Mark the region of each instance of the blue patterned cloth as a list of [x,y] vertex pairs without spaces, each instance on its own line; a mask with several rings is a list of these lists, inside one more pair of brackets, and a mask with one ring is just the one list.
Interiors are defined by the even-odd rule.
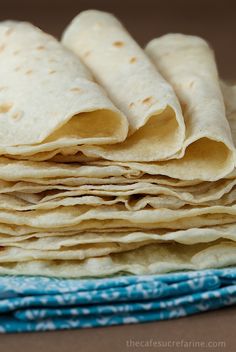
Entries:
[[132,323],[148,322],[167,319],[171,319],[232,305],[236,304],[236,268],[228,268],[226,269],[206,270],[191,272],[184,272],[161,275],[139,276],[124,276],[101,279],[64,279],[40,277],[10,276],[0,276],[0,332],[47,331],[45,330],[68,329],[104,326]]

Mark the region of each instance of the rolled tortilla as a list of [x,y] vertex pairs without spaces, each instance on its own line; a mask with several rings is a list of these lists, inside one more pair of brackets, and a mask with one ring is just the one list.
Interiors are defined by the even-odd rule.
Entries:
[[[233,168],[233,161],[235,153],[230,128],[226,116],[223,98],[220,87],[218,75],[213,52],[205,41],[199,37],[179,34],[169,34],[153,40],[147,45],[146,50],[147,53],[153,61],[157,68],[172,85],[181,103],[183,109],[186,127],[186,139],[179,157],[189,153],[188,149],[190,149],[192,154],[199,156],[202,151],[207,150],[209,162],[213,159],[219,161],[219,166],[229,169]],[[224,161],[224,167],[220,161]]]
[[[185,122],[187,130],[186,138],[182,143],[181,149],[170,156],[169,149],[172,144],[171,140],[162,139],[165,132],[170,137],[168,124],[159,117],[156,121],[161,125],[157,136],[154,124],[145,137],[143,127],[133,134],[124,143],[111,146],[83,146],[79,149],[89,157],[102,157],[106,159],[123,162],[133,168],[145,168],[145,172],[152,174],[159,174],[180,179],[189,180],[199,179],[212,181],[222,178],[231,172],[235,166],[235,152],[228,123],[226,118],[222,95],[220,91],[217,72],[214,59],[206,43],[201,38],[182,36],[176,41],[169,35],[157,40],[163,42],[163,49],[156,49],[155,40],[148,45],[147,52],[152,58],[163,74],[175,88],[184,108]],[[162,79],[159,73],[154,74],[153,69],[141,50],[117,20],[111,15],[97,11],[85,11],[76,17],[64,33],[62,41],[80,57],[92,71],[97,80],[106,88],[112,98],[120,109],[126,112],[132,131],[144,118],[144,111],[137,105],[135,125],[133,123],[133,110],[129,109],[129,105],[145,92],[145,88],[150,89],[150,95],[159,94],[155,97],[173,108],[174,100],[168,101],[170,96],[156,92],[157,78]],[[167,61],[165,54],[166,46],[170,53]],[[165,91],[166,84],[162,80],[161,91]],[[132,65],[128,59],[137,58]],[[176,84],[180,84],[182,88],[176,88]],[[142,164],[133,163],[142,160]],[[181,121],[176,113],[177,121]],[[162,145],[158,144],[162,140]],[[162,151],[166,148],[167,152]]]
[[230,127],[234,143],[235,147],[236,145],[236,85],[230,85],[226,83],[222,82],[221,83],[221,89],[223,94],[227,115],[227,117]]
[[[98,82],[104,87],[118,108],[124,112],[128,118],[130,129],[130,136],[125,142],[112,147],[108,146],[102,149],[98,153],[107,159],[125,161],[151,161],[168,159],[177,153],[182,147],[185,134],[185,127],[180,105],[172,88],[157,71],[143,51],[127,32],[118,20],[113,16],[107,13],[94,10],[89,10],[78,15],[64,32],[62,41],[64,45],[73,50],[90,69]],[[83,151],[93,153],[94,147],[83,148]]]
[[0,117],[0,153],[14,155],[32,154],[40,152],[51,151],[58,149],[73,148],[81,144],[100,144],[121,142],[126,138],[128,130],[128,123],[125,117],[112,103],[101,88],[93,81],[91,75],[82,63],[71,53],[67,50],[55,39],[28,23],[6,21],[0,24]]

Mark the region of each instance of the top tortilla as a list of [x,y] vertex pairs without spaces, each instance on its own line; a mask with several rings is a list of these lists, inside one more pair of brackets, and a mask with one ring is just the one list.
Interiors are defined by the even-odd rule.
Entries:
[[[108,146],[99,154],[107,159],[123,161],[147,161],[164,160],[170,158],[181,149],[185,135],[185,127],[180,105],[173,89],[157,71],[144,52],[127,32],[115,17],[107,13],[93,10],[89,10],[81,13],[75,18],[65,31],[62,40],[63,44],[74,51],[89,68],[98,82],[104,87],[113,101],[119,109],[128,116],[130,137],[123,143],[112,147]],[[91,147],[89,153],[95,148]]]
[[80,61],[60,44],[57,40],[30,24],[19,22],[7,21],[0,24],[0,147],[0,154],[20,155],[25,153],[34,154],[40,152],[66,148],[72,148],[80,144],[94,144],[115,143],[123,141],[127,137],[128,127],[127,119],[112,103],[102,89],[93,81],[90,73]]

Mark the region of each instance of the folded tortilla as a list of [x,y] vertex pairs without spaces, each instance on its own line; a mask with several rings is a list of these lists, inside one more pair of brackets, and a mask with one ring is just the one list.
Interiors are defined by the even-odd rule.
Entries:
[[[76,17],[65,31],[62,40],[63,44],[74,51],[89,68],[96,79],[105,89],[118,108],[124,112],[129,119],[130,136],[124,143],[104,148],[99,154],[108,159],[115,160],[138,161],[151,161],[168,159],[181,149],[185,134],[185,127],[180,105],[172,88],[157,71],[143,51],[127,32],[118,20],[113,16],[107,13],[93,10],[89,10],[81,13]],[[90,147],[81,150],[97,155],[96,148]]]
[[236,85],[230,85],[223,82],[221,82],[221,88],[223,95],[226,109],[227,113],[227,117],[230,127],[232,136],[233,136],[234,145],[236,146]]
[[185,158],[190,154],[196,154],[195,157],[201,157],[202,150],[207,150],[206,159],[210,164],[213,159],[219,163],[216,167],[230,170],[234,162],[235,154],[230,128],[226,117],[225,108],[219,82],[217,70],[213,53],[206,41],[198,37],[179,34],[168,34],[153,40],[146,46],[146,51],[155,64],[157,68],[174,88],[177,95],[180,100],[183,109],[186,127],[186,139],[183,146],[181,157],[186,154]]
[[67,154],[74,153],[79,144],[93,144],[115,143],[123,141],[126,137],[128,130],[128,123],[126,118],[112,103],[102,89],[93,81],[90,73],[78,59],[55,39],[28,23],[6,21],[0,23],[0,40],[1,44],[0,61],[0,153],[12,155],[30,155],[41,152],[49,152],[49,156],[57,150],[67,150]]
[[[233,170],[235,163],[235,152],[228,123],[226,118],[223,100],[219,85],[215,62],[210,50],[206,43],[201,38],[176,35],[169,35],[153,41],[147,46],[147,52],[153,60],[157,68],[173,86],[182,104],[186,129],[186,137],[181,146],[176,152],[171,154],[168,146],[164,144],[155,144],[164,139],[156,131],[163,127],[162,135],[167,133],[167,123],[159,118],[160,126],[156,125],[151,128],[152,133],[145,139],[141,133],[137,132],[127,139],[125,143],[115,145],[111,148],[107,146],[82,146],[81,151],[91,157],[102,157],[110,160],[125,161],[154,161],[177,158],[180,160],[163,161],[149,166],[150,173],[161,174],[176,178],[214,180],[223,177]],[[64,44],[75,52],[91,70],[100,84],[104,86],[117,106],[127,114],[132,131],[138,127],[141,121],[139,115],[146,121],[146,116],[140,107],[140,103],[149,96],[154,104],[158,101],[172,108],[175,112],[176,121],[180,121],[176,107],[174,109],[173,99],[166,101],[170,94],[166,94],[163,83],[161,84],[162,88],[153,85],[154,77],[160,77],[159,72],[155,73],[141,50],[114,16],[98,11],[90,10],[81,13],[74,19],[65,31],[62,40]],[[156,154],[153,148],[159,149],[169,151],[163,155]],[[155,95],[158,91],[163,93],[161,97]],[[146,94],[146,85],[151,92]],[[171,145],[170,138],[167,144]],[[181,129],[182,123],[178,122]],[[133,109],[137,106],[137,110]]]

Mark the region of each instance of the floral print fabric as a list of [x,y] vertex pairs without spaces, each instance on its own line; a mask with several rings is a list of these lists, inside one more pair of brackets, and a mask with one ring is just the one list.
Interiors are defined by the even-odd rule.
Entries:
[[0,277],[0,332],[41,331],[106,326],[122,324],[148,322],[176,318],[222,307],[236,304],[236,268],[229,268],[225,269],[207,270],[191,272],[184,272],[161,275],[137,276],[124,276],[101,279],[62,279],[42,277],[31,277],[19,276],[15,277],[5,276]]

